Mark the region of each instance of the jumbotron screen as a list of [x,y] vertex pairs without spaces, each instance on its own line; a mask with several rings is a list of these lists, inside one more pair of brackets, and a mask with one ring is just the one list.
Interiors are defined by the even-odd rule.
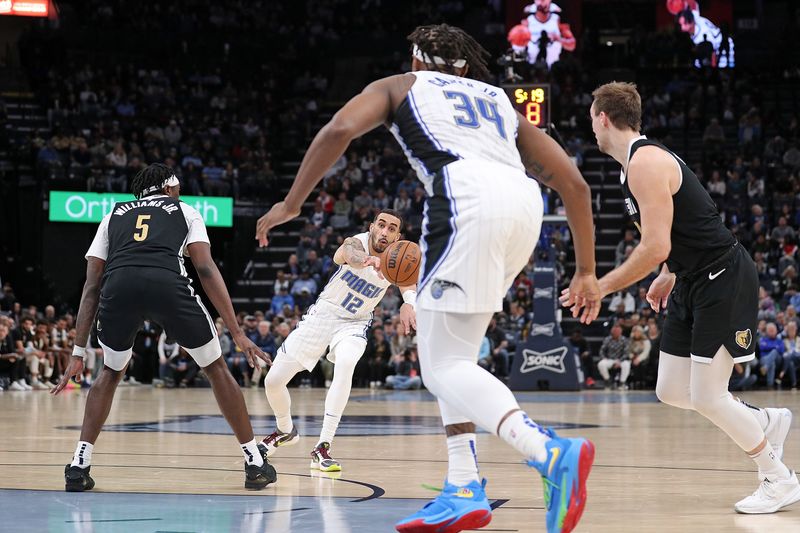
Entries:
[[50,13],[50,0],[0,0],[0,16],[4,15],[9,16],[40,17],[48,17]]

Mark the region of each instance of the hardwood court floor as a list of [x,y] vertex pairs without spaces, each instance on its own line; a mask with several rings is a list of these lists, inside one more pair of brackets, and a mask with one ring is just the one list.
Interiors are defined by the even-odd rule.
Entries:
[[[170,390],[142,386],[119,388],[107,425],[95,447],[92,474],[98,484],[91,493],[71,494],[63,492],[63,467],[71,459],[82,417],[86,391],[71,391],[56,399],[42,392],[0,392],[0,531],[152,532],[159,531],[323,531],[327,533],[393,531],[393,522],[415,511],[436,494],[422,487],[423,482],[439,487],[446,473],[446,444],[437,418],[438,408],[428,393],[354,390],[332,450],[344,466],[340,478],[310,473],[308,456],[319,430],[325,391],[318,389],[292,389],[294,417],[303,439],[273,458],[280,479],[261,493],[243,490],[242,457],[208,389]],[[731,506],[757,488],[755,466],[729,439],[699,415],[658,404],[652,392],[586,392],[582,393],[517,393],[523,406],[535,420],[558,427],[561,434],[589,436],[597,446],[596,462],[589,481],[589,501],[577,532],[800,532],[800,504],[772,516],[738,516]],[[487,531],[544,532],[544,515],[541,483],[535,472],[523,466],[515,451],[497,439],[482,433],[477,440],[482,475],[490,481],[486,490],[496,509]],[[273,422],[262,389],[244,391],[258,438],[272,430]],[[800,393],[794,391],[749,393],[743,396],[751,403],[788,406],[800,417]],[[785,460],[790,468],[800,466],[800,429],[797,418],[787,441]]]

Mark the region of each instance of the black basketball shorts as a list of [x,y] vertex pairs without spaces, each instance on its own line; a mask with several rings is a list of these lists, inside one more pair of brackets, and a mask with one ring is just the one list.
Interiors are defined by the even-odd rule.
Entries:
[[662,351],[675,356],[690,357],[695,361],[709,363],[721,346],[725,346],[736,363],[752,360],[755,356],[759,284],[755,265],[748,253],[739,243],[717,261],[686,278],[679,278],[670,297],[661,346]]
[[115,370],[122,370],[130,359],[135,337],[144,319],[149,319],[163,327],[169,338],[173,339],[191,355],[201,367],[205,367],[221,355],[221,351],[214,323],[200,299],[191,287],[188,278],[162,268],[142,268],[126,267],[116,269],[105,277],[102,286],[96,324],[99,340],[104,350],[104,364]]

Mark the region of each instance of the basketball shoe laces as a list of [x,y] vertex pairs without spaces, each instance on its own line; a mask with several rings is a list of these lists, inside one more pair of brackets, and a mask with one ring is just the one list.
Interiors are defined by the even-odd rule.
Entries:
[[316,448],[316,452],[321,456],[323,460],[334,460],[330,457],[329,452],[329,447],[330,447],[329,443],[322,443]]
[[266,438],[263,441],[264,444],[277,446],[291,434],[289,433],[284,433],[277,430],[271,434]]

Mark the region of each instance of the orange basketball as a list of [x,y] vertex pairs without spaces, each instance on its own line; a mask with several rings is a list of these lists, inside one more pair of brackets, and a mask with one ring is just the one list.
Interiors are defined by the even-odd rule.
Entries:
[[419,269],[421,261],[421,253],[417,244],[406,240],[402,240],[393,243],[387,247],[380,256],[381,260],[381,272],[387,281],[400,286],[407,286],[415,284],[417,281]]
[[671,14],[676,15],[682,10],[686,7],[684,0],[667,0],[666,5],[667,9]]

